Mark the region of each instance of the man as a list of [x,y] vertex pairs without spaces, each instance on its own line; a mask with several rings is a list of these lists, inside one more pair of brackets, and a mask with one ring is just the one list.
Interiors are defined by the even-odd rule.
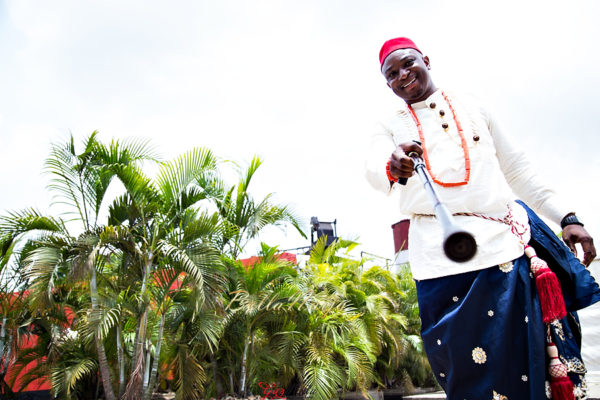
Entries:
[[[526,206],[514,201],[513,192],[529,206],[563,227],[563,240],[574,253],[579,242],[583,249],[583,263],[587,266],[597,254],[591,237],[574,214],[558,197],[532,174],[523,152],[504,135],[497,124],[477,100],[437,89],[430,74],[430,61],[409,38],[398,38],[387,41],[380,51],[380,67],[388,85],[403,102],[395,115],[374,135],[367,163],[367,178],[374,188],[389,193],[399,191],[400,211],[411,216],[409,259],[413,276],[417,282],[423,341],[433,371],[450,400],[543,399],[551,392],[551,381],[546,371],[545,342],[551,339],[559,350],[559,358],[568,371],[569,390],[576,398],[584,398],[586,386],[578,343],[578,322],[574,311],[600,300],[600,289],[577,259],[557,240],[553,232]],[[412,178],[414,162],[407,154],[413,151],[421,155],[435,184],[436,190],[447,208],[456,215],[458,225],[474,234],[478,245],[476,256],[461,264],[448,260],[442,251],[443,230],[434,217],[433,206],[418,179],[408,179],[404,185],[397,183],[399,178]],[[560,278],[568,315],[545,324],[533,269],[523,252],[528,243],[544,258]],[[553,384],[554,399],[561,398],[559,383]]]

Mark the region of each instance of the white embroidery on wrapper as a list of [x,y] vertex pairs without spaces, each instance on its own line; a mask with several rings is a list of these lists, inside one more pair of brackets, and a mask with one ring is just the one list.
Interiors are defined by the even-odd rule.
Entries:
[[549,381],[545,381],[545,390],[546,396],[549,400],[550,399],[552,398],[551,387],[551,386]]
[[482,348],[478,347],[477,347],[472,350],[472,357],[475,363],[480,364],[484,364],[487,360],[487,356],[485,352]]
[[574,395],[576,396],[576,400],[587,400],[588,388],[586,379],[583,375],[581,378],[581,383],[575,386],[574,391]]
[[565,340],[564,332],[562,324],[560,321],[561,320],[555,320],[551,322],[551,326],[553,327],[554,332],[560,339],[560,340],[564,342]]
[[511,262],[500,264],[498,266],[501,271],[505,273],[508,273],[512,271],[514,267],[512,260]]
[[587,373],[587,369],[582,361],[576,357],[566,358],[560,355],[559,356],[560,361],[566,366],[569,373],[573,373],[583,375]]
[[495,391],[493,391],[493,396],[492,400],[509,400],[508,397],[500,394]]

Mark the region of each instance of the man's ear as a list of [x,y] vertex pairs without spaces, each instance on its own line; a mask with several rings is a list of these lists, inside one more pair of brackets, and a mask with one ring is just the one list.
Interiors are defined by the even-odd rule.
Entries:
[[430,71],[431,67],[430,62],[428,56],[424,56],[423,59],[425,66],[426,64],[427,69],[429,69]]

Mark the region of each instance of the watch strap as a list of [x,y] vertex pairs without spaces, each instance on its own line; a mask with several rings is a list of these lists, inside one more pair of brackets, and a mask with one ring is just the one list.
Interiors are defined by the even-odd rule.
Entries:
[[575,214],[570,214],[566,216],[561,220],[561,229],[563,229],[568,225],[572,225],[574,224],[579,225],[583,227],[585,225],[579,221]]

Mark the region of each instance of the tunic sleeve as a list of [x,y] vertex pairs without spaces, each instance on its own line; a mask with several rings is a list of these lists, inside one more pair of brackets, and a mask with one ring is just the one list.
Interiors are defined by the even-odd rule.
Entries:
[[366,169],[365,174],[368,181],[374,188],[388,195],[391,194],[396,183],[392,185],[388,179],[386,172],[386,165],[396,147],[393,136],[392,131],[384,126],[383,124],[379,124],[375,134],[372,136],[365,164]]
[[516,195],[520,197],[524,202],[536,211],[558,224],[565,215],[571,212],[566,206],[564,201],[534,173],[526,156],[524,151],[513,143],[509,137],[504,134],[496,121],[488,113],[484,111],[487,118],[489,130],[493,138],[499,163],[502,171],[508,183]]

